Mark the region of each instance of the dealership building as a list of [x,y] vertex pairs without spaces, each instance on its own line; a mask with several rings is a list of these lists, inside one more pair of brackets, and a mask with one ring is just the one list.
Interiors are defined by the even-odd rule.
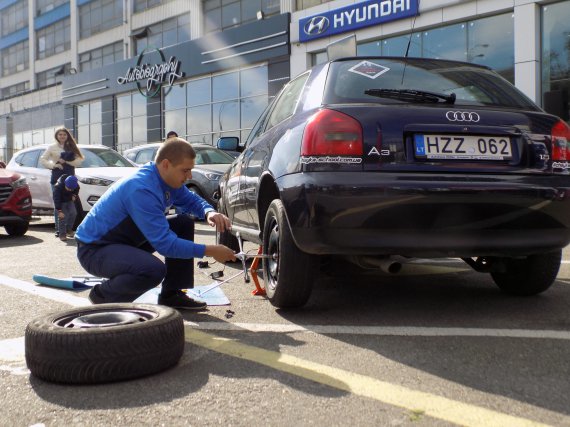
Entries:
[[340,40],[356,44],[356,55],[404,56],[452,59],[486,65],[494,69],[546,110],[569,120],[568,93],[570,85],[570,1],[508,0],[379,0],[373,1],[311,0],[0,0],[0,160],[9,160],[14,152],[27,146],[54,142],[54,130],[62,125],[69,128],[81,144],[104,144],[120,151],[138,145],[162,140],[168,131],[173,130],[190,141],[212,144],[221,136],[247,137],[257,117],[283,85],[299,73],[327,59],[327,46]]

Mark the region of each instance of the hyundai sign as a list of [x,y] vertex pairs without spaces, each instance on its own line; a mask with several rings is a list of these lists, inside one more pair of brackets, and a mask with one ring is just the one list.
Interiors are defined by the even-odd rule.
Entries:
[[418,14],[418,0],[380,0],[372,1],[368,0],[345,7],[324,12],[318,15],[315,15],[300,19],[299,24],[299,38],[300,42],[305,42],[319,38],[354,30],[360,28],[384,23],[416,15]]

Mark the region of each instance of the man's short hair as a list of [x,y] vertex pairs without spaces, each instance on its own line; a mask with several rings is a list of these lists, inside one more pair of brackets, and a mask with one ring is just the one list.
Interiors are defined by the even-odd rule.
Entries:
[[155,159],[155,163],[158,164],[165,159],[169,160],[174,165],[178,165],[187,158],[194,159],[196,158],[196,154],[191,144],[182,138],[171,138],[164,142],[158,149]]
[[172,137],[178,137],[178,134],[174,131],[169,131],[166,136],[167,140],[168,139]]

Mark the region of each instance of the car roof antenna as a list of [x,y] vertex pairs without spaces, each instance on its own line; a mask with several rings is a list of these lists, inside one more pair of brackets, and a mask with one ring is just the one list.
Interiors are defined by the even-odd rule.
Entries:
[[[419,15],[420,5],[420,0],[418,0],[418,12],[414,17],[407,46],[404,58],[408,58],[409,51],[410,47],[416,20],[418,13]],[[407,62],[408,61],[404,62],[404,67],[402,75],[401,87],[403,84],[406,68]]]

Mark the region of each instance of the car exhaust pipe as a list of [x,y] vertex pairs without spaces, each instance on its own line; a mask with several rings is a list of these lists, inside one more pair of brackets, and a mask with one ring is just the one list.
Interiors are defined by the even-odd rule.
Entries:
[[406,258],[398,256],[379,257],[363,256],[351,256],[349,260],[360,267],[366,269],[379,269],[384,272],[388,274],[396,274],[400,272],[404,263],[407,262]]

